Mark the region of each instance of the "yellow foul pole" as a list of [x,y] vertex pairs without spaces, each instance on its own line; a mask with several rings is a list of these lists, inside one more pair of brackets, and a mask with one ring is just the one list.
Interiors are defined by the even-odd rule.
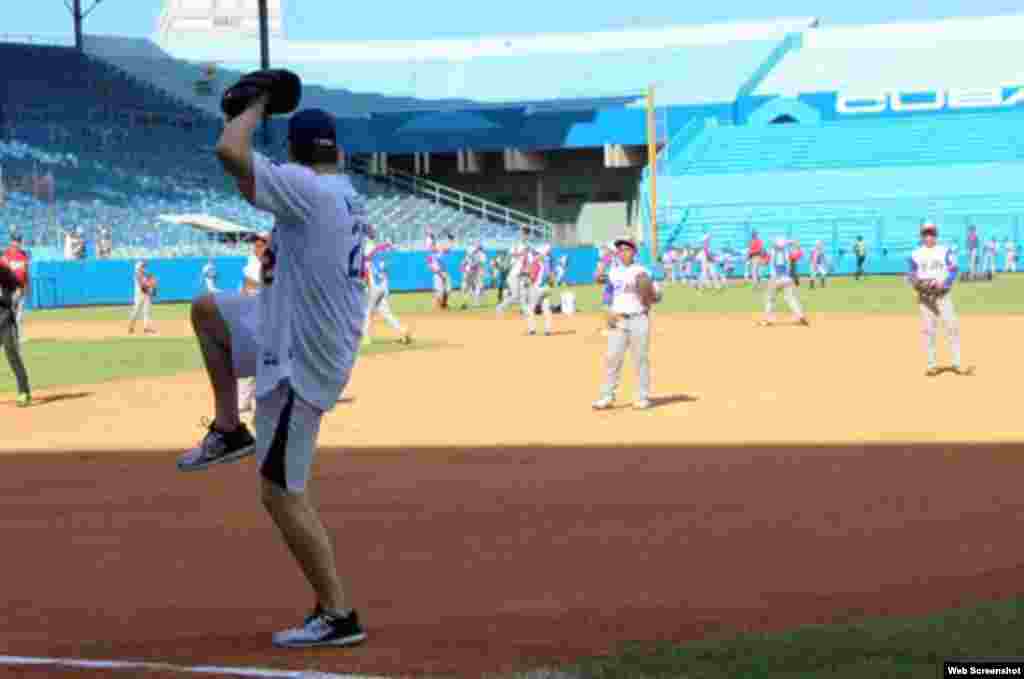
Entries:
[[649,209],[650,215],[650,239],[649,243],[652,261],[658,261],[657,216],[657,135],[655,104],[655,87],[652,83],[648,88],[647,101],[647,124],[650,203]]

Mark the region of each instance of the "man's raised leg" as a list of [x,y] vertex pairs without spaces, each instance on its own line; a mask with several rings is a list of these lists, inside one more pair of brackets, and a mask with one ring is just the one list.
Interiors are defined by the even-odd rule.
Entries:
[[215,415],[208,432],[199,445],[178,458],[178,468],[182,471],[198,471],[215,464],[237,460],[254,453],[255,441],[248,429],[240,420],[238,397],[238,378],[234,366],[230,328],[218,309],[213,297],[208,295],[195,300],[191,311],[192,323],[211,384],[215,403]]

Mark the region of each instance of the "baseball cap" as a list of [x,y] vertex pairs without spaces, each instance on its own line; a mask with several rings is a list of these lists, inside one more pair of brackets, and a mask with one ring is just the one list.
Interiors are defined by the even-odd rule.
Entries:
[[624,238],[615,240],[614,243],[616,248],[620,247],[624,245],[630,248],[635,251],[637,250],[636,244],[633,240]]
[[335,124],[333,116],[320,109],[306,109],[293,115],[289,121],[288,132],[288,139],[292,146],[296,159],[302,162],[329,162],[337,158],[337,141]]
[[254,240],[259,241],[268,242],[270,238],[269,232],[263,231],[255,233]]
[[937,227],[934,223],[928,222],[921,225],[920,231],[921,235],[924,235],[930,233],[934,235],[938,235],[938,231]]
[[10,237],[11,242],[15,243],[19,243],[23,240],[22,239],[21,235],[18,233],[12,233]]

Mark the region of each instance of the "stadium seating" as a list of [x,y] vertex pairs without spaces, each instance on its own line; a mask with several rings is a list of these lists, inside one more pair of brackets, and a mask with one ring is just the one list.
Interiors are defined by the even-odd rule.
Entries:
[[765,126],[709,126],[688,147],[688,152],[682,154],[662,171],[675,175],[701,175],[721,173],[742,173],[839,168],[1024,161],[1024,114],[1018,113],[930,116],[834,122],[807,125],[785,124]]
[[[37,250],[37,258],[61,257],[62,232],[79,229],[89,243],[104,224],[113,227],[114,257],[147,257],[238,253],[238,246],[219,242],[189,228],[162,222],[159,215],[205,213],[254,229],[270,229],[273,220],[244,202],[217,163],[211,150],[220,126],[212,116],[150,84],[145,84],[116,67],[67,48],[0,44],[0,60],[16,74],[0,94],[7,121],[0,137],[0,164],[9,190],[0,229],[19,231]],[[511,242],[517,235],[515,226],[501,225],[358,174],[351,175],[357,189],[368,196],[368,217],[383,237],[391,237],[401,244],[422,242],[426,227],[455,234],[460,241],[481,240],[494,244]],[[55,203],[34,196],[33,181],[48,174],[54,178]],[[111,113],[114,118],[96,120],[98,111]],[[162,114],[160,122],[146,121],[149,114]],[[136,117],[118,120],[124,112],[134,112]],[[267,153],[280,155],[280,143]]]

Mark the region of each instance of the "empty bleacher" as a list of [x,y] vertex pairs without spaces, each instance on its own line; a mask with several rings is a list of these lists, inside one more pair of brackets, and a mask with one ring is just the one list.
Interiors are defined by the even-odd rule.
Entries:
[[700,175],[724,173],[744,173],[841,168],[872,168],[897,166],[1024,161],[1024,113],[997,113],[993,114],[967,114],[827,122],[819,124],[784,124],[765,126],[710,126],[689,145],[690,153],[683,153],[664,171],[677,175]]

